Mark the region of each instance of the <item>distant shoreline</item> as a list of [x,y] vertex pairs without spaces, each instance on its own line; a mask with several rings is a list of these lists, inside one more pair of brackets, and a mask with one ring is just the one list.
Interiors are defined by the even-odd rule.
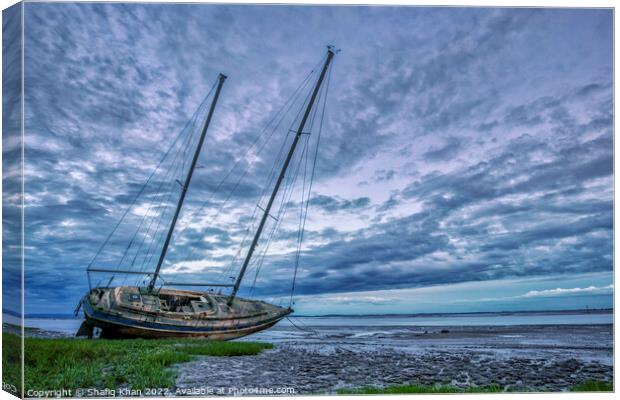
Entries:
[[[583,309],[561,310],[529,310],[507,311],[461,312],[443,313],[401,313],[379,314],[335,314],[313,315],[294,315],[294,317],[315,318],[332,318],[336,317],[340,318],[344,317],[349,318],[392,318],[415,317],[432,317],[455,316],[473,316],[496,315],[500,316],[513,315],[534,315],[557,314],[571,315],[572,314],[605,314],[614,312],[614,308],[604,308],[600,309]],[[28,319],[81,319],[81,317],[77,317],[72,314],[28,314],[23,318]],[[8,310],[3,310],[3,313],[19,318],[20,315]]]
[[602,314],[613,313],[613,308],[606,308],[604,309],[588,309],[566,310],[546,310],[526,311],[522,310],[518,311],[472,312],[446,313],[420,313],[398,314],[337,314],[315,315],[295,315],[299,317],[375,317],[379,318],[384,317],[388,317],[392,318],[397,317],[425,317],[460,316],[483,315],[496,315],[501,316],[519,314],[533,314],[537,315],[554,314],[567,314],[565,315],[590,313],[591,314]]

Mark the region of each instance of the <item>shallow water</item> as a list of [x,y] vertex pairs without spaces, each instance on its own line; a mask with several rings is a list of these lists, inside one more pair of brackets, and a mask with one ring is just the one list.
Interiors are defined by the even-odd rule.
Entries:
[[370,316],[356,317],[340,316],[318,317],[294,317],[294,322],[298,320],[302,324],[313,326],[504,326],[527,325],[570,325],[593,324],[608,324],[613,323],[613,316],[612,312],[600,313],[549,313],[526,313],[506,314],[502,313],[476,314],[440,314],[428,316]]
[[[276,327],[250,337],[276,342],[281,341],[287,341],[293,338],[302,339],[308,336],[308,332],[317,331],[322,332],[324,336],[336,336],[351,337],[360,339],[387,336],[393,337],[401,334],[422,333],[430,328],[437,327],[471,327],[494,326],[555,325],[590,325],[613,324],[613,312],[593,312],[589,313],[563,312],[525,313],[449,314],[403,316],[363,316],[291,317],[278,323]],[[83,320],[71,318],[64,319],[54,318],[29,318],[24,321],[26,326],[51,331],[56,331],[73,335],[78,329]]]

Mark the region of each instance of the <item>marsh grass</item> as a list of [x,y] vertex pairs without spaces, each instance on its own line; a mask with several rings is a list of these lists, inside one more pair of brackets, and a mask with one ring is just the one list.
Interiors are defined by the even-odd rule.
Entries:
[[571,388],[571,392],[613,392],[613,384],[605,382],[589,380],[582,383]]
[[[466,389],[462,389],[451,385],[441,385],[427,386],[415,384],[407,384],[403,385],[395,385],[382,388],[372,387],[366,387],[354,389],[341,389],[337,391],[338,394],[349,395],[357,395],[366,394],[370,395],[387,394],[415,394],[464,393],[494,393],[503,392],[502,388],[496,384],[480,387],[470,387]],[[589,380],[582,383],[571,388],[570,391],[575,392],[613,392],[613,384],[605,382]]]
[[[236,356],[255,355],[266,349],[272,348],[272,344],[253,342],[214,342],[198,339],[172,339],[150,340],[137,339],[123,340],[48,339],[36,338],[25,338],[25,389],[42,390],[85,388],[115,389],[122,386],[134,389],[173,387],[177,372],[169,366],[178,363],[186,362],[199,355],[222,356]],[[4,333],[3,340],[6,346],[19,341],[19,336]]]
[[[12,394],[18,395],[21,391],[20,389],[21,383],[21,341],[19,336],[11,334],[2,334],[2,379],[3,383],[7,383],[14,386],[17,390],[17,392]],[[7,386],[6,390],[10,390]]]

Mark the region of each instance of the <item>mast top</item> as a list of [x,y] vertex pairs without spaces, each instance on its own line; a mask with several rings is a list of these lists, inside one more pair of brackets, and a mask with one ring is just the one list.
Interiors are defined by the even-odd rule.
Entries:
[[334,55],[340,52],[342,50],[333,45],[327,45],[328,53],[332,53],[330,54]]

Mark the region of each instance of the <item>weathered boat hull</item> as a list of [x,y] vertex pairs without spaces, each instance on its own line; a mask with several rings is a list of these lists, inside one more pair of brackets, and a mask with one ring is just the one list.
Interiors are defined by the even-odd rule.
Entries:
[[185,337],[202,338],[220,341],[230,340],[242,337],[270,328],[283,318],[277,320],[259,325],[241,329],[223,331],[203,330],[198,329],[193,331],[184,330],[180,329],[176,330],[171,330],[169,326],[151,327],[147,327],[136,325],[132,326],[119,323],[120,322],[106,320],[105,318],[96,318],[85,316],[85,322],[92,328],[100,328],[102,331],[100,337],[105,338],[180,338]]
[[[86,336],[92,336],[92,331],[95,327],[100,329],[100,337],[107,338],[180,338],[184,337],[201,338],[212,340],[230,340],[249,335],[271,327],[293,311],[288,308],[284,308],[257,301],[239,299],[235,306],[224,312],[218,309],[224,298],[220,296],[209,296],[210,303],[216,310],[209,315],[205,313],[180,313],[137,310],[125,307],[118,300],[118,289],[133,290],[135,288],[114,288],[109,290],[108,297],[116,298],[117,302],[106,303],[107,307],[103,307],[92,301],[92,291],[82,299],[82,304],[85,320],[80,332]],[[179,291],[170,290],[169,293],[182,294],[192,293],[195,295],[200,294],[195,292]],[[252,313],[248,309],[260,311]]]

